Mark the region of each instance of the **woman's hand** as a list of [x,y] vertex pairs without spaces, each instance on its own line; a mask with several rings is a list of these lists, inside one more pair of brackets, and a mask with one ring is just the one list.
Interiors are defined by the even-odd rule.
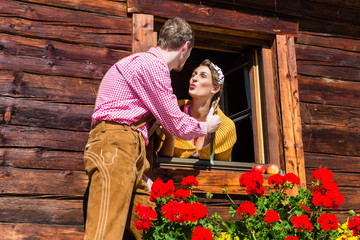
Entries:
[[206,119],[207,133],[212,133],[217,131],[221,123],[220,116],[216,115],[214,115],[214,109],[215,108],[211,107],[207,116]]

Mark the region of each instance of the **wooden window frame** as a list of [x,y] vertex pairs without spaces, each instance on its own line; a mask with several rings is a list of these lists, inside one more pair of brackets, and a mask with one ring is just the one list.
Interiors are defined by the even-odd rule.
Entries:
[[[145,51],[150,47],[156,45],[156,35],[154,31],[154,16],[162,18],[170,18],[176,16],[180,16],[190,22],[195,30],[215,33],[238,37],[242,40],[261,45],[270,41],[270,45],[262,47],[259,61],[262,65],[261,76],[264,80],[264,89],[267,126],[272,126],[266,128],[267,144],[270,162],[279,165],[284,172],[291,172],[297,175],[301,181],[300,187],[306,188],[306,183],[300,112],[295,50],[295,39],[298,29],[298,24],[273,18],[267,18],[243,13],[191,4],[184,4],[179,2],[167,0],[161,1],[162,7],[157,6],[158,1],[127,0],[128,12],[132,13],[133,23],[132,34],[133,38],[132,53]],[[229,192],[235,194],[245,194],[239,188],[238,181],[239,173],[250,170],[253,164],[243,163],[235,163],[237,169],[227,168],[229,163],[219,163],[216,167],[211,167],[201,160],[192,162],[174,158],[170,160],[165,158],[158,158],[163,163],[158,167],[154,167],[149,174],[153,177],[160,176],[180,181],[183,176],[191,174],[196,176],[199,182],[199,186],[195,191],[200,192],[210,191],[214,193],[221,193],[221,187],[227,187]],[[265,185],[268,177],[265,174]],[[294,188],[294,193],[298,190]]]

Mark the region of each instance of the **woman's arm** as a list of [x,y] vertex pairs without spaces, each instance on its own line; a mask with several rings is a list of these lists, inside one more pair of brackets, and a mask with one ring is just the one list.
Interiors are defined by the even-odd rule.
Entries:
[[160,157],[161,156],[168,157],[173,157],[175,144],[175,136],[169,133],[162,127],[161,128],[162,130],[165,135],[165,139],[163,143],[162,147],[159,152]]

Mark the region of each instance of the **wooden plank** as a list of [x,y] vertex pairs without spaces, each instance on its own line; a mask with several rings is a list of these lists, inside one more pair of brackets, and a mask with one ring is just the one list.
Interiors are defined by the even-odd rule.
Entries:
[[8,125],[2,124],[0,127],[0,147],[41,147],[56,150],[83,151],[86,143],[88,139],[88,131],[84,132],[77,132],[65,130],[51,129],[35,127],[29,127]]
[[335,126],[340,129],[342,128],[346,130],[347,129],[350,131],[356,131],[360,129],[360,108],[344,107],[338,106],[317,104],[305,103],[301,103],[301,113],[303,124],[306,124],[322,126]]
[[352,9],[360,9],[360,2],[357,0],[347,0],[343,1],[335,0],[312,0],[310,1],[316,2],[328,4],[337,7],[344,7]]
[[252,125],[253,136],[254,150],[255,162],[261,164],[265,164],[264,140],[263,129],[263,118],[262,114],[261,100],[259,72],[259,64],[258,53],[259,52],[255,51],[253,56],[252,65],[249,71],[250,84],[251,100]]
[[105,64],[112,65],[120,59],[129,55],[130,51],[115,50],[103,47],[95,47],[86,45],[72,44],[60,42],[61,41],[38,39],[30,38],[0,33],[0,44],[2,52],[8,55],[18,56],[16,55],[38,57],[50,59],[75,61],[82,62],[86,62],[90,65]]
[[359,12],[355,9],[346,7],[337,0],[333,0],[339,2],[334,6],[323,2],[317,2],[313,0],[295,0],[290,3],[286,0],[269,1],[267,0],[259,0],[255,2],[250,0],[234,1],[220,0],[216,0],[216,5],[213,0],[207,1],[200,1],[203,5],[215,5],[229,9],[233,9],[241,12],[243,8],[248,11],[257,12],[261,11],[265,15],[274,15],[282,17],[296,16],[297,17],[325,22],[338,23],[345,25],[350,23],[357,24],[356,17]]
[[50,224],[69,225],[70,229],[74,225],[83,226],[83,200],[73,200],[43,199],[36,197],[0,197],[0,219],[6,223],[27,223]]
[[[83,26],[75,26],[78,24],[74,22],[72,27],[71,24],[60,25],[55,22],[44,22],[36,20],[29,20],[18,17],[0,17],[0,31],[11,34],[32,37],[39,37],[71,43],[77,43],[95,46],[114,48],[115,49],[130,50],[131,38],[129,29],[124,30],[100,28]],[[112,20],[120,26],[123,25],[129,25],[128,19],[117,18]],[[58,19],[62,19],[60,15]],[[61,16],[65,18],[67,16]],[[91,16],[87,17],[91,19]],[[76,15],[75,11],[73,14]]]
[[330,66],[322,64],[317,62],[309,61],[304,61],[298,60],[297,63],[298,69],[298,73],[303,75],[319,77],[323,77],[337,79],[355,81],[357,82],[360,81],[360,72],[358,68],[353,68],[338,66]]
[[16,56],[0,53],[0,70],[13,70],[19,72],[27,72],[31,73],[49,75],[53,75],[83,78],[87,78],[101,80],[107,71],[111,66],[107,64],[99,64],[95,65],[84,62],[79,62],[66,60],[62,60],[41,58],[29,56]]
[[80,131],[89,131],[91,127],[91,116],[93,112],[94,106],[91,105],[68,104],[45,102],[47,101],[37,101],[25,99],[5,97],[0,97],[0,117],[8,111],[8,119],[0,118],[0,124],[9,124],[27,126],[52,128],[69,130]]
[[145,52],[151,47],[155,47],[156,43],[154,37],[154,18],[152,15],[140,14],[133,14],[132,17],[132,22],[133,26],[132,31],[132,53]]
[[344,51],[360,52],[360,41],[357,39],[345,38],[345,37],[329,34],[323,34],[316,32],[309,32],[301,31],[298,36],[296,40],[297,44],[300,44],[316,46],[335,49],[346,50]]
[[0,175],[1,179],[0,184],[0,190],[1,194],[14,195],[12,194],[21,195],[43,195],[57,197],[83,197],[88,183],[88,178],[84,171],[60,170],[48,170],[28,169],[24,169],[1,166],[0,169]]
[[360,82],[343,81],[338,79],[334,79],[322,77],[312,77],[300,75],[298,76],[299,88],[300,101],[305,102],[318,103],[326,105],[330,104],[333,105],[343,106],[356,107],[360,106]]
[[[297,79],[295,50],[294,39],[289,37],[276,35],[278,62],[278,69],[280,93],[282,116],[284,149],[286,168],[286,172],[291,172],[297,175],[301,179],[301,183],[300,187],[305,188],[306,184],[305,174],[304,157],[301,123],[299,98],[298,93],[298,86]],[[293,193],[298,190],[294,189]]]
[[131,31],[131,20],[127,18],[112,16],[107,15],[107,16],[87,12],[41,5],[8,0],[0,0],[0,16],[15,17],[15,18],[19,17],[37,22],[45,22],[49,24],[77,27],[81,27],[96,28],[101,34],[101,30],[110,31],[107,33],[129,34]]
[[75,1],[69,0],[60,0],[62,1],[54,0],[22,0],[22,2],[26,2],[35,3],[43,5],[52,6],[76,10],[92,12],[107,15],[111,15],[123,17],[127,17],[126,1],[116,0],[118,1],[98,0],[94,1],[80,0]]
[[61,225],[39,224],[15,223],[0,223],[0,231],[2,234],[2,240],[28,239],[47,240],[47,239],[58,240],[69,239],[76,240],[80,240],[84,238],[84,226],[67,226]]
[[359,173],[360,165],[360,157],[348,156],[344,156],[325,154],[313,153],[309,152],[305,152],[305,156],[306,166],[308,168],[318,168],[323,167],[329,169],[333,171],[342,172],[355,173]]
[[5,96],[15,98],[29,98],[33,99],[68,103],[91,104],[95,104],[96,94],[100,81],[96,81],[87,79],[66,77],[30,74],[22,72],[8,71],[0,70],[0,85],[2,86],[0,89],[0,96]]
[[333,35],[342,36],[350,38],[359,38],[360,36],[360,25],[355,23],[345,23],[333,22],[336,20],[332,17],[331,20],[325,21],[320,21],[317,19],[302,19],[302,21],[298,24],[301,25],[301,30],[302,30],[306,32],[316,32]]
[[317,153],[323,153],[340,155],[347,156],[360,156],[360,147],[359,143],[360,135],[360,131],[347,128],[342,128],[335,126],[327,126],[311,125],[303,124],[303,134],[304,150],[308,152]]
[[[244,187],[240,187],[239,179],[243,171],[219,170],[211,169],[201,169],[180,167],[163,166],[159,167],[155,167],[153,170],[153,178],[155,179],[159,177],[165,181],[168,181],[169,179],[173,179],[176,186],[180,186],[181,181],[183,177],[190,175],[194,175],[199,183],[198,187],[194,188],[194,193],[205,193],[209,192],[215,194],[222,194],[222,189],[227,188],[229,194],[242,195],[246,195],[246,190]],[[266,190],[265,194],[269,194],[269,186],[267,182],[269,175],[264,175],[264,186]]]
[[266,122],[267,126],[265,130],[267,137],[267,150],[269,162],[275,164],[281,168],[281,169],[285,169],[281,162],[281,157],[280,153],[282,149],[283,144],[281,140],[282,138],[281,125],[279,117],[280,115],[279,111],[280,105],[277,97],[276,90],[276,83],[277,79],[276,75],[274,71],[275,68],[273,58],[273,49],[262,48],[261,53],[262,60],[263,80],[265,99],[262,100],[262,104],[265,104],[266,112]]
[[297,60],[311,61],[316,62],[319,64],[334,66],[339,66],[348,67],[359,68],[360,62],[360,53],[346,51],[321,47],[304,45],[297,44],[296,47]]
[[180,16],[188,21],[206,25],[210,25],[234,29],[246,31],[254,31],[267,34],[285,34],[294,36],[297,35],[298,29],[297,23],[280,20],[276,18],[271,18],[262,16],[258,16],[224,9],[208,7],[189,3],[185,4],[179,2],[168,0],[148,0],[144,1],[136,0],[128,0],[128,12],[146,13],[158,16],[169,18],[176,16]]
[[84,171],[83,152],[54,151],[46,149],[38,148],[12,148],[8,147],[6,148],[0,148],[0,166],[7,166],[17,168],[36,169],[61,170]]

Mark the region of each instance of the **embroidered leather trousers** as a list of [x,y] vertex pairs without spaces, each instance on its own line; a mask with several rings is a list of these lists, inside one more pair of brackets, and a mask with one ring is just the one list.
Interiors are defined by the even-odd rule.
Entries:
[[103,239],[108,240],[119,239],[123,239],[125,229],[129,230],[137,239],[141,239],[141,231],[135,229],[134,221],[138,219],[137,213],[134,210],[138,203],[144,206],[152,206],[154,209],[154,205],[149,199],[149,189],[142,177],[143,173],[149,169],[150,165],[146,158],[145,143],[143,137],[139,132],[128,126],[110,122],[102,121],[91,130],[88,142],[85,148],[84,159],[85,168],[89,179],[89,195],[87,207],[87,216],[85,230],[85,239],[98,240]]

